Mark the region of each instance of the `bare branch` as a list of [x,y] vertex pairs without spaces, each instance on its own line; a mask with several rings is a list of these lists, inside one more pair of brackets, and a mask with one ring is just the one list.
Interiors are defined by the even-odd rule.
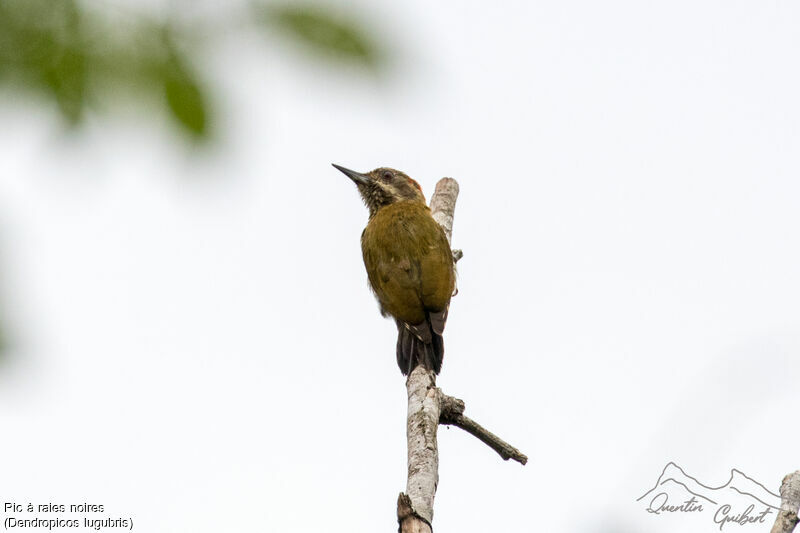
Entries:
[[796,471],[784,477],[780,490],[781,498],[781,507],[771,531],[771,533],[791,533],[798,522],[798,508],[800,508],[800,471]]
[[456,426],[466,431],[486,444],[494,450],[505,460],[512,459],[524,465],[527,463],[528,457],[521,452],[471,419],[463,415],[465,405],[463,401],[459,399],[447,396],[442,393],[442,404],[440,422],[442,424]]
[[400,525],[399,529],[399,533],[432,533],[431,526],[413,512],[411,501],[409,497],[404,493],[400,493],[398,499],[398,521]]
[[[436,437],[440,416],[441,395],[435,384],[435,374],[418,365],[409,375],[406,383],[408,398],[407,426],[408,474],[406,493],[401,493],[398,499],[398,521],[401,533],[430,533],[433,516],[433,505],[438,479],[438,450]],[[451,238],[455,205],[459,189],[458,184],[453,178],[443,178],[438,182],[430,203],[431,214],[444,230],[449,243]]]
[[446,177],[439,180],[430,202],[430,208],[433,217],[444,230],[449,243],[451,241],[455,206],[459,191],[459,185],[455,179]]
[[[464,402],[443,394],[436,386],[434,373],[418,365],[409,375],[406,383],[408,398],[407,431],[408,459],[408,475],[406,493],[400,493],[397,504],[397,513],[400,533],[432,533],[433,506],[438,480],[438,457],[437,430],[440,423],[458,426],[490,446],[506,460],[511,458],[525,465],[527,457],[511,446],[464,415]],[[443,178],[438,182],[430,204],[432,215],[444,230],[449,243],[452,235],[453,216],[459,189],[458,184],[453,178]],[[453,250],[453,262],[457,262],[464,254],[460,250]]]
[[438,462],[437,429],[440,416],[440,404],[439,391],[435,385],[435,374],[420,365],[415,368],[407,379],[408,403],[407,431],[408,453],[408,477],[406,493],[410,499],[413,512],[418,516],[430,524],[433,518],[433,502],[438,481]]

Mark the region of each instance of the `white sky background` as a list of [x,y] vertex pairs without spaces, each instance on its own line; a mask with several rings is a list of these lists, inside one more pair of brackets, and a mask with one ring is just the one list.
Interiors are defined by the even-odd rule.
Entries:
[[[490,10],[485,3],[417,2],[364,4],[363,15],[400,58],[389,76],[379,83],[347,69],[309,61],[286,43],[248,35],[230,36],[206,64],[219,106],[218,141],[203,153],[186,148],[170,128],[144,118],[95,119],[75,137],[62,135],[55,113],[27,104],[0,106],[0,262],[5,313],[16,332],[14,349],[0,371],[2,500],[104,503],[110,515],[132,516],[136,530],[147,532],[288,531],[394,531],[397,493],[405,489],[405,387],[394,360],[395,326],[379,316],[361,261],[359,236],[368,215],[353,186],[330,162],[365,171],[383,165],[405,170],[430,194],[439,176],[454,176],[461,184],[453,243],[465,252],[445,337],[446,353],[439,385],[467,402],[467,413],[530,455],[527,467],[505,462],[460,429],[440,430],[440,481],[435,510],[437,531],[526,531],[615,533],[719,530],[705,518],[649,516],[637,502],[670,459],[707,484],[723,484],[734,467],[776,490],[784,474],[800,467],[796,402],[800,371],[799,100],[800,7],[794,2],[518,2]],[[727,526],[748,533],[770,528]]]

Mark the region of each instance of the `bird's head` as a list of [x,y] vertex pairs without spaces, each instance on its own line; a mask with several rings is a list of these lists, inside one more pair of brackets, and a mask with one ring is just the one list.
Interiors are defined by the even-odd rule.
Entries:
[[417,201],[425,204],[425,199],[419,184],[403,172],[385,167],[378,168],[367,173],[359,173],[337,165],[332,165],[349,177],[356,185],[363,199],[369,210],[371,219],[381,208],[400,201]]

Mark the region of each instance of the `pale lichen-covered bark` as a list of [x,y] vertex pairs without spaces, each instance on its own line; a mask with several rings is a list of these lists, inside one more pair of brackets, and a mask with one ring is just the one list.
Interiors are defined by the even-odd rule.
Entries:
[[[437,184],[434,194],[431,199],[430,206],[433,217],[443,229],[449,244],[451,242],[455,205],[459,192],[459,186],[456,180],[452,178],[442,178]],[[463,256],[462,250],[458,249],[452,249],[454,263],[457,263]]]
[[440,415],[440,402],[439,391],[436,387],[434,373],[419,365],[412,372],[407,379],[408,403],[407,432],[408,452],[408,473],[406,493],[410,500],[414,514],[429,524],[433,521],[433,505],[438,479],[438,459],[437,432]]
[[405,493],[400,493],[397,504],[398,510],[399,533],[432,533],[432,529],[429,523],[426,522],[414,514],[411,505],[410,499]]
[[437,183],[435,191],[430,201],[430,208],[433,217],[444,230],[449,243],[451,241],[455,206],[459,191],[459,186],[457,181],[452,178],[443,178]]
[[780,490],[781,498],[781,507],[772,529],[770,533],[791,533],[798,522],[798,510],[800,507],[800,471],[796,471],[784,477]]

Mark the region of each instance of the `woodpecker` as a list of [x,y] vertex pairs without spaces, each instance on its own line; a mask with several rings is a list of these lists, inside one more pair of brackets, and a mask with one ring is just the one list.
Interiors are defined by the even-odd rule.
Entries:
[[369,211],[369,220],[361,236],[362,254],[370,285],[378,301],[382,315],[394,317],[398,330],[396,353],[398,366],[405,376],[420,364],[438,374],[441,370],[444,348],[442,336],[455,283],[455,274],[451,249],[443,230],[433,218],[419,184],[404,173],[390,168],[382,167],[367,173],[361,173],[333,164],[353,181]]

